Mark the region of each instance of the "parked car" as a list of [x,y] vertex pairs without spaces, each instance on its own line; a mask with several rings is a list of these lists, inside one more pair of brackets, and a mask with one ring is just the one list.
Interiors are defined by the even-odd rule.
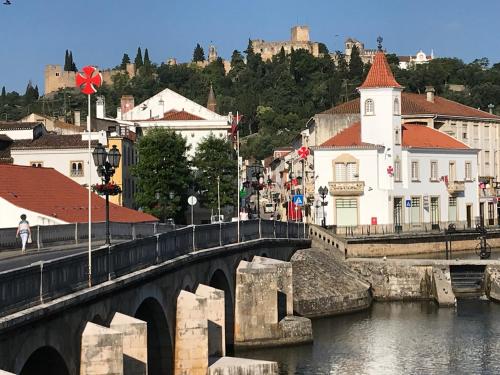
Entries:
[[224,220],[224,215],[212,215],[211,218],[211,222],[212,224],[217,223],[222,223]]

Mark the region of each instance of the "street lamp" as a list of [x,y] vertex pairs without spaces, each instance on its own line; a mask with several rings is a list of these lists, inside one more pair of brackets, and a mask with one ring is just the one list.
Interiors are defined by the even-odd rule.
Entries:
[[260,163],[256,161],[252,166],[252,185],[253,189],[257,191],[257,215],[260,220],[260,191],[263,187],[264,178],[262,174],[264,169],[264,168],[261,163]]
[[328,193],[328,189],[326,186],[324,187],[319,186],[318,192],[322,200],[322,201],[321,205],[323,206],[323,210],[322,227],[326,228],[325,211],[325,206],[329,203],[324,201]]
[[108,153],[101,143],[98,143],[93,152],[93,156],[94,162],[97,168],[97,173],[104,183],[105,187],[104,189],[104,193],[106,197],[106,245],[110,245],[109,220],[109,198],[110,192],[107,186],[115,172],[115,168],[119,166],[121,155],[115,144],[112,148]]

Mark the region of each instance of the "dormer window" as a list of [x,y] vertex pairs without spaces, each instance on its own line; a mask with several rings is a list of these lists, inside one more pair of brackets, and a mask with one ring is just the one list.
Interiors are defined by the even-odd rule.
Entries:
[[396,115],[400,115],[400,106],[398,98],[395,98],[394,101],[393,110],[393,114]]
[[374,101],[371,99],[367,99],[365,102],[365,115],[374,115]]

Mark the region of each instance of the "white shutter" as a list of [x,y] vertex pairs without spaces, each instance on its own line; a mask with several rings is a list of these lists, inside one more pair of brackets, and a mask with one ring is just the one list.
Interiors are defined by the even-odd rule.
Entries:
[[346,180],[346,167],[344,163],[336,163],[335,166],[335,181],[340,182],[345,182]]
[[354,163],[347,163],[347,181],[358,181],[357,172],[356,164]]

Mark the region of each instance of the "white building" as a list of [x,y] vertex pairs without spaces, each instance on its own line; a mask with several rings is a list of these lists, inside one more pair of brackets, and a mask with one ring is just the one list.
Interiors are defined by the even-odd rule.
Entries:
[[[341,226],[376,225],[407,226],[411,228],[443,227],[449,222],[462,222],[471,226],[479,213],[478,192],[477,149],[472,149],[465,144],[444,133],[419,124],[403,124],[401,116],[401,96],[402,88],[395,80],[383,52],[377,51],[373,65],[365,81],[359,89],[361,106],[360,121],[351,125],[319,146],[312,147],[314,158],[315,191],[324,186],[328,187],[329,192],[325,200],[329,203],[325,208],[326,224]],[[316,207],[315,223],[321,224],[323,207]]]
[[425,64],[429,62],[434,59],[434,53],[432,50],[430,55],[424,54],[426,53],[421,50],[419,50],[415,56],[398,56],[399,62],[399,66],[400,68],[405,70],[416,66],[417,65]]
[[[188,156],[192,157],[202,139],[207,137],[211,134],[221,138],[226,137],[231,127],[228,121],[230,116],[223,116],[169,89],[165,89],[152,97],[135,106],[133,97],[129,95],[121,97],[121,106],[117,112],[117,121],[128,125],[133,124],[135,133],[141,133],[137,128],[142,129],[142,134],[146,134],[151,129],[161,127],[171,129],[181,134],[187,140],[187,145],[191,146]],[[97,103],[96,113],[98,118],[105,118],[104,102],[100,99]],[[211,103],[212,97],[207,106],[214,109],[215,105]]]

